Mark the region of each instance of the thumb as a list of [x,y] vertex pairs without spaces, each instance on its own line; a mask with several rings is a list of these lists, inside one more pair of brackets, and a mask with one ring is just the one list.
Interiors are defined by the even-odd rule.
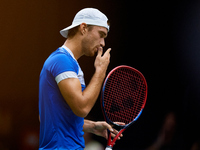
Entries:
[[106,122],[107,129],[111,131],[112,133],[114,131],[112,127],[112,126],[107,123]]

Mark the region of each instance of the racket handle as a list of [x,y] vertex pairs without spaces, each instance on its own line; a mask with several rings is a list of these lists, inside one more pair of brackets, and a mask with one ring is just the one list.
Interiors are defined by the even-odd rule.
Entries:
[[110,147],[106,147],[106,149],[104,150],[112,150],[112,148]]

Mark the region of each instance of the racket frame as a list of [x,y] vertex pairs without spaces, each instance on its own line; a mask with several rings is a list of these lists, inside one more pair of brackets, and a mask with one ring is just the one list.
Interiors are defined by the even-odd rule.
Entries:
[[146,93],[147,93],[147,85],[146,80],[142,73],[136,69],[129,66],[123,65],[121,65],[117,67],[110,71],[105,80],[102,88],[101,97],[101,105],[103,112],[104,119],[105,119],[107,123],[113,125],[115,129],[116,127],[120,129],[117,135],[115,136],[113,140],[111,140],[111,134],[109,130],[108,131],[108,140],[106,150],[112,150],[112,146],[113,147],[115,143],[118,138],[122,133],[123,132],[137,120],[140,116],[146,103],[147,95],[147,94],[145,96],[145,100],[142,106],[140,111],[136,117],[135,116],[134,120],[125,125],[120,125],[113,122],[107,117],[106,112],[104,106],[104,96],[105,86],[109,77],[110,77],[113,72],[120,68],[128,68],[133,70],[138,73],[142,77],[144,82],[145,82],[146,88]]

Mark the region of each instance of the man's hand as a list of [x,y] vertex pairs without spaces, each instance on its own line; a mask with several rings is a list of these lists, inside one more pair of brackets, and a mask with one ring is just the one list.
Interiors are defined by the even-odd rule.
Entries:
[[[94,134],[95,134],[99,136],[101,136],[107,139],[108,139],[108,136],[107,129],[110,130],[111,134],[112,137],[114,138],[118,133],[118,131],[112,128],[113,127],[104,121],[100,121],[95,123],[94,132],[93,130]],[[118,137],[118,141],[120,138],[120,137],[124,136],[122,134]],[[124,123],[119,123],[119,122],[116,124],[124,125]]]
[[[118,131],[112,128],[113,127],[104,121],[99,121],[95,122],[87,120],[85,120],[84,124],[84,128],[83,126],[85,132],[90,132],[98,136],[101,136],[107,139],[108,139],[108,136],[107,129],[110,130],[111,134],[112,137],[114,138],[118,133]],[[125,125],[125,123],[117,122],[114,123],[121,125]],[[124,136],[122,134],[117,138],[120,139],[120,137]]]
[[100,47],[98,50],[98,53],[95,60],[94,65],[96,69],[97,72],[101,71],[100,72],[100,74],[105,74],[109,63],[110,61],[110,54],[111,48],[110,48],[105,52],[103,56],[102,57],[103,51],[102,47],[101,49]]

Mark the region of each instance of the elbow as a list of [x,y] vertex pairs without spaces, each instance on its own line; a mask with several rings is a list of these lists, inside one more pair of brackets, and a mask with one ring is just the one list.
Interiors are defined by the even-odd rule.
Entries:
[[93,106],[94,105],[88,104],[88,101],[90,100],[86,99],[87,100],[83,99],[77,99],[79,98],[71,100],[71,101],[75,103],[70,103],[70,105],[69,105],[71,109],[76,116],[84,118],[88,115],[91,110]]
[[89,114],[90,110],[86,109],[87,108],[83,108],[81,109],[77,109],[73,110],[73,112],[76,116],[84,118]]

